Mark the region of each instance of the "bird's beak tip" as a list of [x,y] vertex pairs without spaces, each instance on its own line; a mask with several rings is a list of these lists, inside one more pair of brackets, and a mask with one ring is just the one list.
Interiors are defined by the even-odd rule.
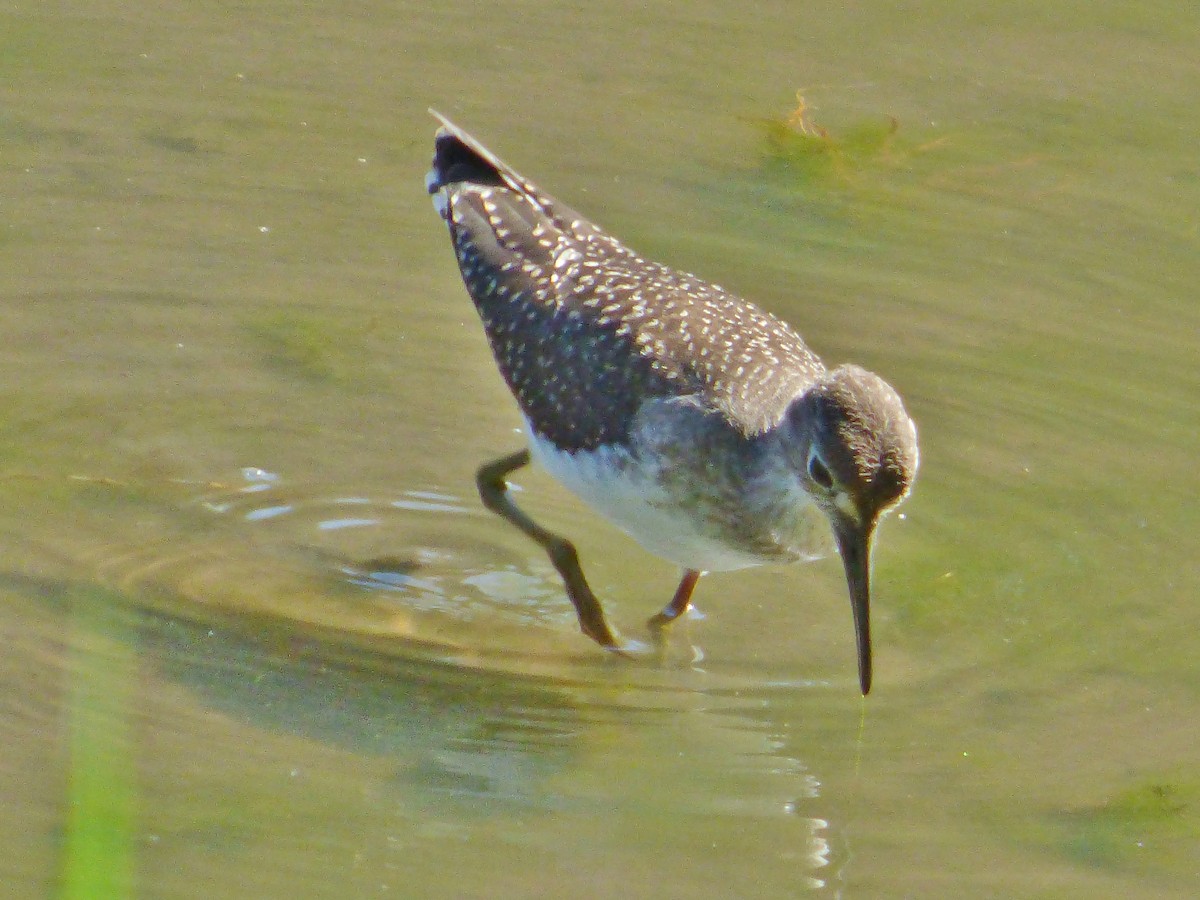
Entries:
[[853,614],[858,655],[860,687],[864,697],[869,693],[872,682],[872,659],[869,615],[870,597],[870,550],[873,528],[847,521],[834,528],[844,566]]

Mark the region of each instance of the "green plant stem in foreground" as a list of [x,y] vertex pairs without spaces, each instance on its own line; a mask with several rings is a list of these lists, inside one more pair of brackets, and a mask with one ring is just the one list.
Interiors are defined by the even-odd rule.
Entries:
[[72,650],[68,672],[69,762],[65,836],[61,862],[60,898],[67,900],[103,898],[126,898],[134,896],[135,761],[130,736],[130,710],[136,661],[132,632],[121,608],[105,591],[81,589],[71,595]]

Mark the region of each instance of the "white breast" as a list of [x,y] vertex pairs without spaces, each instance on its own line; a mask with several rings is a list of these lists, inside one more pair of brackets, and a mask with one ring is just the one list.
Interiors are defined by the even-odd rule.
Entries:
[[[684,568],[702,571],[727,571],[780,561],[743,552],[727,546],[701,530],[701,523],[673,504],[657,483],[628,464],[631,456],[622,450],[607,448],[591,451],[565,452],[535,434],[526,420],[526,428],[532,457],[558,481],[651,552]],[[797,553],[796,559],[809,554]]]

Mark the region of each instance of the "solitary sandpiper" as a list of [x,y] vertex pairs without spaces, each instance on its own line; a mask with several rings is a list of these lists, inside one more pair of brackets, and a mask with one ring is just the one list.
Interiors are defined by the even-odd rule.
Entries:
[[860,684],[864,696],[871,688],[870,553],[876,525],[910,490],[919,463],[916,430],[896,391],[876,375],[852,364],[828,370],[789,325],[718,286],[642,257],[517,173],[467,133],[436,113],[440,121],[427,188],[448,228],[464,282],[484,325],[495,359],[522,412],[529,447],[480,467],[476,478],[483,503],[541,544],[564,580],[583,632],[607,648],[619,647],[569,541],[541,527],[518,508],[507,494],[506,476],[535,458],[555,478],[651,551],[683,568],[678,590],[650,624],[663,627],[686,611],[701,573],[821,557],[831,530],[844,564],[856,630]]

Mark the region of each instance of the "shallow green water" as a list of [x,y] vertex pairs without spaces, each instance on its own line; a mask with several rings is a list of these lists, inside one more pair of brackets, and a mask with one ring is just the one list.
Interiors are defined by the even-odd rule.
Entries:
[[[711,2],[680,7],[458,4],[437,11],[420,6],[19,5],[0,14],[0,334],[0,805],[0,880],[13,897],[88,896],[87,875],[142,897],[554,896],[1193,897],[1200,888],[1200,696],[1197,492],[1200,187],[1194,10],[1174,4],[915,4],[893,11]],[[648,254],[718,281],[792,321],[827,360],[864,363],[898,386],[921,429],[922,469],[914,496],[883,528],[876,565],[876,688],[865,704],[856,694],[852,631],[837,560],[707,578],[697,594],[705,618],[680,624],[662,660],[609,660],[576,633],[570,606],[540,552],[480,509],[471,480],[478,462],[518,447],[517,423],[422,187],[433,127],[430,104],[477,133],[526,173]],[[614,624],[632,636],[669,595],[676,573],[589,515],[541,473],[521,477],[528,508],[575,539]],[[799,88],[834,147],[815,159],[772,144],[764,120],[786,118]]]

